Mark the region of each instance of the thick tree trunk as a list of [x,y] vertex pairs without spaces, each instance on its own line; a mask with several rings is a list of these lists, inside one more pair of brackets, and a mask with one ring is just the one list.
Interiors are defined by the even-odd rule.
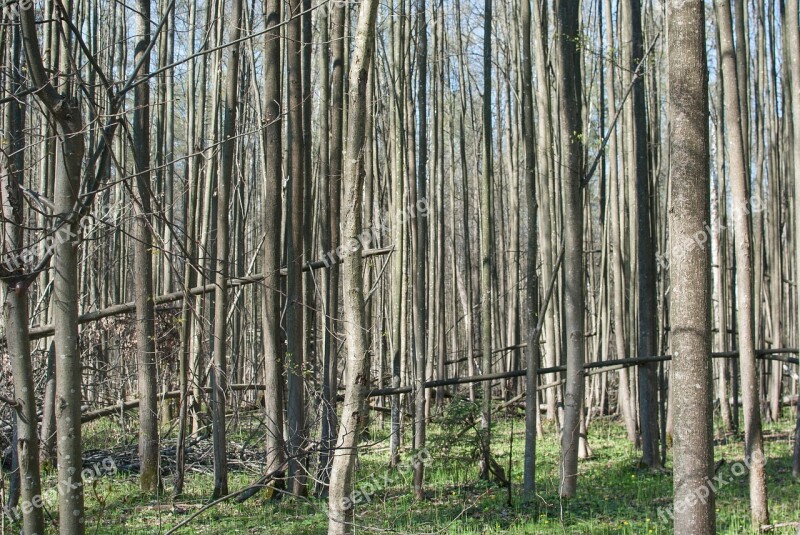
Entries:
[[[698,232],[703,233],[709,217],[708,77],[707,73],[704,4],[697,1],[669,0],[667,7],[668,112],[671,126],[670,138],[672,195],[669,216],[671,296],[670,300],[672,344],[672,389],[674,412],[674,533],[679,534],[715,534],[714,490],[707,483],[713,476],[713,452],[711,391],[710,256],[707,248],[687,246]],[[701,491],[706,498],[697,499]]]
[[[60,530],[62,534],[81,535],[85,532],[85,519],[82,478],[81,425],[81,365],[78,344],[78,302],[79,288],[78,265],[78,243],[71,239],[56,240],[53,258],[54,268],[52,302],[55,336],[55,350],[58,357],[58,372],[56,376],[56,419]],[[70,96],[62,97],[51,84],[43,65],[36,29],[35,13],[32,5],[24,5],[20,12],[20,22],[29,73],[37,90],[36,95],[52,115],[56,126],[55,188],[53,194],[54,211],[66,218],[57,230],[71,237],[80,235],[79,223],[74,211],[77,204],[85,145],[82,116],[78,101]],[[69,65],[64,61],[65,70],[69,71]]]

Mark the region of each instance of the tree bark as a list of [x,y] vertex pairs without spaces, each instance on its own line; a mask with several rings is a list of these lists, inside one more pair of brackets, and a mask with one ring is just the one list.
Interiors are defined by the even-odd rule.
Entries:
[[[366,411],[365,400],[369,385],[369,362],[363,281],[363,260],[360,254],[351,254],[346,261],[343,273],[345,346],[347,355],[345,375],[347,381],[337,441],[337,447],[333,460],[330,489],[328,535],[348,534],[353,532],[354,505],[348,496],[354,480],[354,472],[362,412]],[[365,127],[368,75],[372,63],[378,0],[365,0],[360,5],[349,77],[350,95],[347,146],[342,180],[345,203],[341,226],[342,236],[352,243],[357,243],[361,232],[363,191],[363,150],[365,139]]]
[[567,344],[567,367],[564,403],[564,418],[561,437],[560,494],[564,497],[572,497],[576,494],[579,436],[584,400],[584,380],[583,376],[584,350],[584,297],[583,216],[581,186],[583,174],[582,95],[580,70],[581,62],[579,20],[579,2],[575,0],[556,0],[556,29],[557,41],[554,52],[559,102],[562,177],[564,202],[565,275],[564,313]]
[[[492,53],[491,49],[492,33],[492,0],[484,0],[483,73],[483,127],[482,166],[480,192],[480,253],[481,257],[480,276],[481,302],[480,300],[481,321],[482,374],[491,374],[492,368],[491,348],[492,344],[492,282],[493,260],[492,243],[493,239],[492,218],[493,209],[492,194],[493,173],[492,110]],[[480,473],[482,478],[486,479],[490,477],[491,409],[491,381],[484,381],[482,385],[483,393],[481,420],[481,435],[483,456]]]
[[[11,477],[18,481],[19,494],[15,497],[10,483],[8,501],[5,505],[9,513],[18,500],[22,501],[22,525],[25,533],[45,533],[42,507],[34,505],[41,499],[41,480],[40,476],[38,422],[35,395],[36,391],[28,331],[29,317],[29,283],[23,279],[25,266],[19,265],[15,270],[7,272],[7,266],[3,266],[4,297],[3,312],[6,348],[13,378],[14,400],[12,455],[17,462]],[[25,116],[20,102],[14,99],[6,107],[4,144],[6,148],[0,158],[0,199],[2,203],[2,251],[4,259],[13,258],[23,249],[24,207],[21,190],[25,166],[25,148],[24,144]],[[22,63],[20,28],[14,25],[11,45],[10,94],[19,94],[22,87],[20,76]]]
[[[789,65],[791,76],[791,96],[793,177],[795,198],[794,220],[795,274],[800,270],[800,31],[797,26],[800,22],[800,17],[798,11],[798,2],[790,0],[787,5],[784,28],[787,33],[786,42],[789,46]],[[794,436],[793,463],[792,473],[795,478],[800,478],[800,402],[796,408],[797,420]],[[795,301],[797,316],[800,319],[800,300]],[[796,320],[795,327],[800,334],[800,320]]]
[[286,281],[286,311],[288,399],[287,408],[289,468],[291,491],[298,496],[306,493],[306,479],[299,455],[305,439],[304,378],[305,357],[303,353],[305,332],[304,327],[302,269],[304,262],[303,236],[304,188],[303,106],[302,89],[302,0],[292,0],[289,4],[289,19],[286,31],[287,37],[288,115],[289,181],[288,187],[286,232],[287,236],[286,257],[289,270]]
[[134,250],[134,299],[136,306],[136,325],[138,388],[140,401],[139,422],[140,489],[144,492],[154,494],[160,490],[158,413],[156,368],[155,321],[152,256],[151,211],[150,190],[151,186],[150,153],[150,89],[147,80],[149,74],[150,16],[150,0],[140,0],[135,18],[139,37],[135,47],[134,62],[142,65],[139,76],[140,82],[134,91],[133,143],[136,172],[137,212],[135,221]]
[[769,523],[764,466],[766,461],[764,454],[760,406],[760,390],[755,357],[754,312],[753,277],[752,238],[748,199],[749,167],[746,160],[742,128],[736,59],[737,52],[734,46],[730,2],[726,0],[715,0],[716,16],[719,27],[721,48],[719,52],[722,72],[722,79],[726,113],[726,140],[732,195],[734,233],[736,240],[736,298],[738,314],[737,319],[739,358],[745,431],[745,458],[750,465],[749,478],[751,517],[755,525]]
[[[713,452],[711,391],[710,256],[707,248],[687,246],[697,232],[703,233],[709,218],[708,76],[707,72],[704,4],[698,1],[670,0],[667,7],[668,114],[671,126],[670,134],[672,195],[669,216],[671,297],[670,302],[673,357],[672,368],[672,388],[674,412],[674,533],[679,534],[715,534],[715,502],[713,489],[707,483],[713,476]],[[696,498],[701,489],[708,490],[708,496],[702,500]]]

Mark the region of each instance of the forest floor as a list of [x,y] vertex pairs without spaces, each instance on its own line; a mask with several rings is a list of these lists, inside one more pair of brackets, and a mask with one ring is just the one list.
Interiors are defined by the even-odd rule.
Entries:
[[[593,456],[581,462],[577,497],[567,501],[558,500],[558,442],[554,427],[545,425],[545,437],[539,441],[537,455],[537,497],[532,502],[524,499],[521,486],[524,445],[524,422],[521,414],[499,418],[493,428],[492,452],[507,473],[510,453],[512,486],[510,500],[508,489],[479,480],[473,429],[454,438],[465,426],[434,417],[429,427],[426,476],[426,501],[419,502],[412,497],[411,472],[406,465],[394,470],[388,468],[388,426],[377,420],[372,423],[370,445],[361,452],[356,490],[363,491],[356,509],[357,533],[450,533],[667,534],[673,532],[668,512],[671,506],[672,482],[670,471],[654,472],[639,467],[640,454],[628,443],[622,423],[610,418],[593,420],[588,434]],[[166,493],[160,500],[139,493],[137,476],[121,471],[92,479],[86,488],[87,534],[129,534],[164,533],[206,504],[213,484],[208,464],[199,463],[187,473],[186,495],[175,501]],[[326,503],[316,498],[269,500],[270,491],[265,491],[241,505],[230,501],[211,507],[178,532],[182,534],[321,534],[326,532]],[[800,521],[800,483],[791,479],[792,422],[785,408],[785,420],[765,426],[768,486],[771,517],[774,522]],[[741,436],[718,436],[715,460],[726,460],[718,470],[717,533],[740,534],[752,532],[748,514],[747,477],[743,472]],[[88,425],[84,433],[86,449],[119,448],[124,437],[136,436],[134,427],[124,432],[119,423],[108,419]],[[257,449],[260,436],[257,417],[239,419],[238,431],[231,433],[232,450]],[[247,462],[232,465],[230,490],[240,489],[259,479],[259,463]],[[51,470],[45,472],[46,517],[55,515],[55,473]],[[411,451],[406,447],[401,465],[410,463]],[[770,532],[796,534],[796,528]],[[172,480],[167,476],[164,489],[171,490]],[[3,532],[10,528],[6,517]]]

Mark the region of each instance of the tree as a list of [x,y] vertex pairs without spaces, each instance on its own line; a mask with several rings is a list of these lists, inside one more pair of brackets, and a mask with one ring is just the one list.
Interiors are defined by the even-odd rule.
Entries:
[[[670,298],[672,345],[672,384],[674,419],[674,532],[678,534],[714,534],[715,530],[714,490],[708,483],[713,474],[711,341],[710,306],[710,254],[706,247],[687,247],[695,233],[703,232],[709,218],[710,183],[709,178],[708,85],[704,3],[699,1],[670,0],[667,5],[667,50],[668,114],[671,126],[670,136],[672,196],[670,200],[669,218],[671,294]],[[708,491],[705,499],[696,499],[700,488]]]
[[151,36],[150,25],[150,0],[140,0],[135,18],[139,37],[135,49],[135,62],[142,65],[139,74],[139,82],[134,89],[133,148],[136,172],[137,212],[135,226],[134,255],[134,298],[136,305],[136,321],[138,388],[140,401],[139,424],[140,487],[144,492],[157,493],[161,486],[159,460],[160,452],[159,445],[156,361],[154,293],[153,284],[151,217],[150,122],[149,54]]
[[[634,73],[632,97],[626,102],[629,115],[629,125],[626,142],[635,180],[636,201],[633,205],[636,223],[636,250],[638,270],[638,338],[637,349],[639,357],[647,357],[657,354],[657,316],[654,312],[657,308],[655,247],[654,242],[654,224],[652,220],[650,174],[648,164],[647,134],[644,79],[636,72],[639,62],[643,60],[644,52],[641,18],[641,0],[626,0],[621,8],[629,22],[623,25],[623,41],[627,43],[627,72]],[[639,408],[641,441],[644,465],[655,468],[660,467],[657,398],[656,363],[647,363],[638,366]]]
[[[82,535],[85,531],[85,520],[82,479],[81,426],[81,366],[78,345],[78,244],[68,239],[56,242],[53,259],[54,266],[52,304],[53,308],[55,352],[57,356],[56,392],[57,452],[60,532],[71,535]],[[79,223],[76,210],[85,145],[82,114],[77,99],[71,95],[69,84],[65,85],[66,95],[61,95],[52,84],[43,64],[38,38],[33,3],[25,3],[20,11],[20,23],[29,74],[37,97],[51,115],[56,125],[57,139],[55,169],[54,209],[62,218],[56,230],[62,230],[72,236],[79,236]],[[63,53],[61,73],[73,72],[71,64]]]
[[583,175],[583,144],[580,34],[579,29],[579,2],[575,0],[556,0],[556,30],[557,42],[553,52],[556,71],[561,145],[561,166],[564,202],[564,233],[565,245],[564,268],[564,308],[567,345],[567,367],[564,403],[564,419],[561,434],[561,461],[560,494],[565,497],[575,496],[577,484],[577,468],[580,431],[584,400],[584,308],[583,209],[581,192]]
[[220,173],[217,182],[217,194],[218,204],[216,228],[217,235],[215,290],[214,360],[212,371],[212,415],[214,455],[214,488],[212,494],[212,500],[228,494],[227,450],[225,424],[225,398],[227,394],[227,302],[229,263],[229,205],[231,185],[233,181],[233,171],[236,137],[240,51],[239,39],[241,34],[242,16],[242,0],[234,0],[230,17],[229,39],[233,44],[228,47],[228,67],[225,91],[224,120],[222,134],[222,157]]
[[[412,233],[412,247],[415,252],[415,261],[412,267],[414,275],[413,295],[414,301],[414,405],[415,409],[414,450],[420,453],[425,447],[426,419],[426,391],[424,387],[427,363],[427,341],[426,328],[428,321],[426,298],[426,278],[427,226],[425,217],[416,217]],[[417,55],[419,135],[416,187],[412,186],[410,204],[417,206],[419,202],[427,202],[427,161],[428,157],[427,104],[427,41],[426,0],[417,0],[417,19],[418,51]],[[417,499],[424,499],[424,464],[420,455],[415,455],[414,464],[414,486]]]
[[[480,246],[481,332],[482,374],[487,375],[492,374],[492,286],[493,256],[492,245],[493,239],[492,216],[493,211],[492,190],[493,158],[492,125],[492,53],[491,49],[492,35],[492,0],[484,0],[483,53],[483,126],[482,165],[480,191]],[[483,401],[481,418],[482,446],[483,457],[481,467],[481,477],[486,479],[490,478],[491,410],[491,381],[484,381],[482,385],[483,391]]]
[[286,32],[287,41],[288,113],[289,180],[287,200],[287,253],[288,273],[286,279],[286,316],[288,381],[287,404],[289,471],[292,492],[299,495],[305,493],[304,467],[299,456],[305,437],[304,376],[305,357],[303,353],[305,336],[303,306],[302,269],[304,262],[303,246],[304,174],[302,69],[302,39],[301,24],[302,0],[292,0],[289,5],[289,19]]
[[284,389],[283,344],[280,338],[280,283],[281,241],[280,237],[281,221],[281,193],[283,177],[282,169],[283,157],[282,136],[281,89],[282,71],[280,59],[281,0],[268,0],[265,4],[265,26],[269,31],[265,34],[264,49],[265,60],[264,79],[264,132],[263,136],[264,152],[264,230],[266,238],[264,247],[263,270],[265,277],[265,288],[262,300],[262,322],[265,370],[265,387],[272,395],[265,396],[267,471],[280,470],[286,458],[283,436],[284,422]]
[[533,128],[534,124],[532,51],[531,10],[530,0],[521,0],[521,13],[520,24],[521,36],[522,116],[524,143],[526,198],[528,206],[527,281],[527,293],[526,308],[528,336],[526,384],[524,482],[525,493],[534,497],[536,490],[535,478],[536,470],[536,440],[538,411],[537,376],[540,356],[537,327],[539,316],[539,283],[537,267],[538,257],[538,235],[535,151]]
[[[42,507],[25,507],[41,497],[41,486],[35,386],[28,327],[29,323],[28,303],[30,294],[29,289],[32,280],[24,276],[24,266],[20,265],[15,269],[11,270],[2,265],[3,293],[3,319],[9,359],[13,376],[15,409],[14,420],[14,436],[11,445],[16,451],[17,477],[20,489],[19,498],[22,502],[23,526],[25,533],[45,533]],[[23,249],[23,205],[22,192],[25,164],[23,107],[18,100],[13,99],[6,106],[4,143],[7,148],[0,160],[0,198],[2,202],[2,252],[5,258],[17,257]],[[13,25],[11,71],[9,88],[11,94],[17,95],[21,92],[22,42],[19,26]],[[10,497],[5,507],[12,507]]]
[[[794,244],[795,248],[795,266],[800,266],[800,219],[797,208],[800,203],[800,95],[800,43],[800,31],[797,27],[800,23],[800,15],[798,11],[798,2],[790,0],[787,4],[784,27],[787,34],[784,42],[788,44],[789,62],[788,60],[791,75],[791,93],[786,92],[791,95],[792,125],[792,151],[794,176],[795,210]],[[795,478],[800,478],[800,407],[797,409],[797,420],[794,437],[793,466],[792,473]],[[800,317],[800,302],[796,302],[796,307],[797,317]],[[800,336],[800,323],[795,323],[799,338]]]
[[[348,497],[353,480],[361,417],[366,408],[365,401],[369,383],[369,369],[368,346],[365,328],[365,310],[363,280],[363,261],[360,251],[356,250],[345,261],[342,273],[344,300],[344,323],[346,355],[345,376],[347,380],[331,474],[328,535],[348,534],[353,532],[353,503]],[[365,124],[369,71],[372,66],[378,0],[365,0],[360,5],[349,76],[350,97],[347,141],[342,178],[344,206],[341,223],[342,236],[351,243],[358,243],[358,237],[361,233],[363,193],[363,151],[365,140]]]
[[734,232],[736,239],[736,290],[738,343],[745,431],[745,458],[750,466],[749,477],[751,514],[754,524],[769,523],[764,466],[765,462],[760,411],[760,390],[756,363],[753,310],[754,306],[752,265],[752,236],[750,224],[748,196],[749,168],[747,164],[741,118],[743,114],[740,104],[736,57],[737,53],[734,44],[730,2],[726,0],[716,0],[715,4],[721,44],[720,57],[725,108],[727,152],[732,196]]

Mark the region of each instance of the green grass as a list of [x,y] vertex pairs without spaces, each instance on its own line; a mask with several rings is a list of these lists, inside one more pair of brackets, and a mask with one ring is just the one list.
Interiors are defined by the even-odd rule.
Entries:
[[[377,489],[369,502],[356,507],[356,520],[360,533],[525,534],[671,534],[672,524],[659,518],[658,508],[671,505],[672,485],[671,473],[657,473],[638,468],[639,454],[626,440],[621,423],[608,419],[592,421],[589,436],[593,457],[581,461],[578,494],[572,500],[560,501],[557,494],[558,444],[554,427],[546,427],[537,452],[537,497],[530,502],[523,499],[521,486],[524,428],[521,418],[497,420],[493,428],[493,453],[507,471],[513,429],[512,476],[514,484],[509,505],[507,490],[478,480],[478,463],[470,456],[468,434],[458,440],[452,439],[452,430],[433,422],[429,427],[431,461],[426,469],[426,500],[418,503],[411,492],[411,472],[389,470],[387,430],[376,423],[372,426],[373,447],[361,453],[357,489],[370,485]],[[208,498],[212,484],[211,474],[189,473],[184,497],[175,501],[164,495],[160,500],[140,494],[135,476],[121,474],[92,481],[86,488],[87,534],[162,533],[200,508]],[[285,498],[275,503],[262,494],[241,505],[228,501],[205,512],[179,533],[192,534],[260,533],[301,535],[325,533],[327,519],[325,502],[315,499]],[[770,510],[773,521],[800,521],[798,502],[800,483],[791,479],[791,420],[787,420],[765,427]],[[752,530],[749,520],[746,475],[736,477],[730,474],[735,463],[742,460],[742,437],[729,437],[716,447],[715,458],[727,460],[721,469],[729,483],[719,489],[716,506],[718,533],[743,534]],[[119,425],[109,420],[86,427],[87,448],[112,447],[120,433]],[[50,515],[56,516],[55,474],[50,470],[45,475],[45,504]],[[230,489],[242,488],[258,477],[254,472],[231,472]],[[243,440],[256,431],[248,429],[232,436]],[[412,453],[406,449],[402,460],[409,461]],[[165,488],[171,489],[171,480],[165,481]],[[795,534],[793,530],[773,532]]]

